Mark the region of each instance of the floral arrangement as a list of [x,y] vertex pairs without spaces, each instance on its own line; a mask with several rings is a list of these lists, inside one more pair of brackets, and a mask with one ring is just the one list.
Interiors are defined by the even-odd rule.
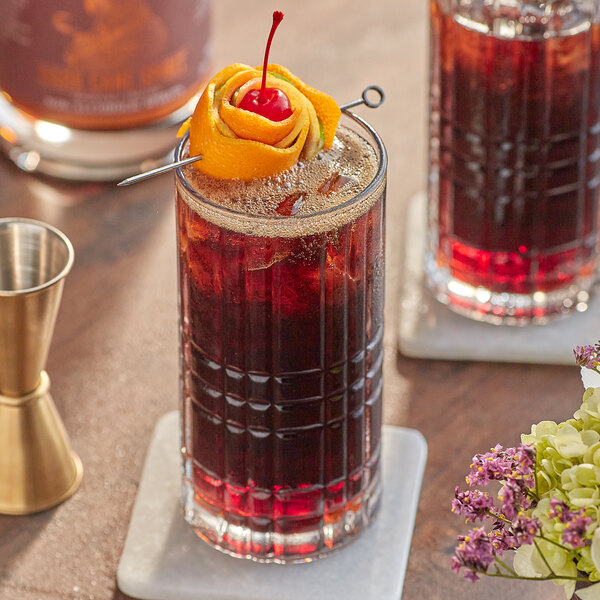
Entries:
[[[531,433],[522,435],[520,446],[505,449],[498,444],[488,452],[474,456],[466,482],[472,488],[462,492],[457,486],[451,511],[464,517],[467,523],[480,523],[463,536],[459,536],[452,562],[452,570],[457,573],[462,570],[467,580],[476,581],[481,575],[539,581],[551,580],[563,587],[567,598],[572,598],[577,584],[577,595],[582,600],[600,600],[600,342],[594,346],[578,346],[574,351],[577,364],[582,367],[582,375],[586,388],[581,407],[565,422],[544,421],[532,426]],[[505,551],[514,551],[512,566],[505,561]],[[481,491],[493,482],[494,492]]]

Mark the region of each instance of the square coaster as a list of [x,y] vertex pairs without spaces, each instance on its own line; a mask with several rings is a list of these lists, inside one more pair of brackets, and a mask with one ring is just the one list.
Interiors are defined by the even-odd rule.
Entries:
[[426,286],[423,270],[427,222],[426,210],[427,198],[425,193],[420,193],[410,200],[407,212],[402,263],[399,316],[399,348],[402,353],[410,357],[458,360],[470,360],[575,365],[572,349],[576,346],[596,343],[600,335],[600,295],[596,289],[585,312],[581,313],[576,312],[543,325],[499,326],[475,321],[455,313],[436,300]]
[[249,560],[233,558],[214,549],[197,537],[184,519],[180,502],[180,478],[181,474],[178,413],[174,412],[163,416],[158,423],[151,441],[131,519],[129,530],[117,574],[118,586],[124,594],[143,600],[335,600],[363,600],[370,598],[381,600],[398,600],[401,595],[427,452],[426,440],[417,430],[384,426],[382,444],[383,495],[379,513],[371,527],[364,531],[354,543],[328,557],[311,563],[285,565],[256,563]]

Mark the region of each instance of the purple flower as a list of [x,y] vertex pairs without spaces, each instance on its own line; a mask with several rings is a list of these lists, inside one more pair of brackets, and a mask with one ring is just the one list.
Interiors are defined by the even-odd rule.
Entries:
[[472,486],[479,484],[486,485],[492,480],[521,480],[526,488],[531,488],[535,486],[534,468],[535,464],[535,450],[529,446],[521,444],[517,447],[504,450],[501,445],[496,445],[491,451],[484,454],[474,455],[470,471],[466,481]]
[[525,517],[524,515],[519,515],[515,523],[512,527],[512,531],[514,536],[514,549],[523,545],[528,545],[532,544],[536,536],[539,532],[541,528],[541,524],[537,519]]
[[467,482],[472,486],[478,483],[486,485],[493,480],[500,481],[504,484],[498,495],[502,502],[501,513],[511,521],[521,511],[531,507],[528,490],[535,487],[535,465],[536,455],[533,447],[521,444],[517,447],[504,449],[499,445],[495,446],[492,451],[474,456]]
[[465,517],[467,521],[475,522],[489,519],[492,524],[492,530],[488,534],[483,527],[471,530],[467,536],[459,536],[452,563],[452,570],[457,573],[464,568],[466,578],[472,581],[478,580],[480,574],[485,574],[490,566],[507,550],[514,550],[524,545],[533,543],[541,528],[540,522],[536,519],[525,516],[524,512],[537,503],[530,490],[535,487],[536,452],[532,446],[521,444],[517,447],[504,449],[501,445],[497,445],[488,452],[476,455],[467,478],[467,483],[472,487],[478,484],[486,485],[491,481],[499,481],[501,486],[497,496],[501,504],[499,508],[488,494],[477,489],[461,492],[457,486],[452,504],[452,511]]
[[498,495],[502,502],[501,512],[508,519],[513,521],[518,514],[522,511],[530,508],[532,504],[528,497],[527,488],[522,480],[507,480],[499,492]]
[[492,532],[487,533],[496,554],[500,556],[507,550],[511,550],[518,547],[514,534],[506,529],[505,528],[504,524],[498,523]]
[[514,454],[514,459],[519,467],[518,471],[524,482],[528,488],[535,488],[535,473],[536,453],[534,448],[528,445],[520,444],[517,448],[506,450]]
[[563,531],[562,538],[563,543],[570,544],[572,548],[578,548],[584,546],[583,536],[585,535],[588,526],[593,519],[584,516],[583,520],[577,522],[573,524],[567,524],[565,530]]
[[584,543],[582,539],[585,535],[589,526],[593,521],[593,519],[585,515],[585,509],[571,510],[567,504],[553,497],[550,503],[551,507],[549,514],[549,518],[556,518],[565,525],[562,535],[562,540],[564,544],[569,544],[574,548],[582,547]]
[[457,540],[459,543],[455,549],[455,555],[452,561],[452,569],[455,573],[459,572],[461,568],[465,568],[465,577],[471,581],[477,581],[479,577],[476,573],[485,573],[490,565],[495,562],[494,547],[484,528],[478,528],[470,531],[467,536],[458,536]]
[[506,518],[512,521],[519,512],[521,507],[519,502],[521,490],[520,486],[515,481],[507,481],[500,491],[498,495],[502,502],[502,512]]
[[579,366],[591,369],[596,369],[600,364],[600,343],[596,344],[597,345],[577,346],[573,351],[575,356],[576,364]]
[[479,579],[479,577],[475,571],[468,569],[465,570],[465,575],[464,575],[466,579],[474,583],[475,582]]
[[451,569],[454,573],[458,574],[463,566],[462,564],[456,556],[453,556],[451,562]]
[[482,521],[489,515],[489,511],[494,509],[494,501],[489,495],[478,490],[460,491],[457,485],[455,489],[455,497],[452,502],[452,511],[465,517],[467,521],[475,522],[478,519]]
[[496,445],[491,451],[483,454],[478,454],[474,456],[470,471],[467,477],[467,482],[472,486],[479,484],[486,485],[492,480],[499,480],[504,478],[504,476],[512,472],[512,460],[507,460],[501,445]]

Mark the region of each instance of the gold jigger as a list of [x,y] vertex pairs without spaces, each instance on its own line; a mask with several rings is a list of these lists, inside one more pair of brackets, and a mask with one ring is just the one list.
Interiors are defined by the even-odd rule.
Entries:
[[64,279],[72,267],[74,255],[71,243],[62,232],[44,223],[27,219],[0,219],[0,513],[16,515],[28,514],[44,510],[56,505],[72,495],[79,486],[83,471],[80,459],[71,449],[69,439],[49,392],[50,380],[44,369],[62,293]]

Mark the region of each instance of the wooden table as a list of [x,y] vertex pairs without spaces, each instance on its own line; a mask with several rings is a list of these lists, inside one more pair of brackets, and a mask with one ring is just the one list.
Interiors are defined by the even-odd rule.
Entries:
[[[76,264],[67,281],[48,364],[53,394],[73,443],[86,468],[79,493],[58,508],[30,517],[0,517],[0,600],[124,600],[114,581],[149,438],[158,417],[178,406],[178,369],[175,243],[172,179],[168,176],[125,189],[96,184],[68,184],[24,175],[3,159],[0,163],[0,216],[20,216],[41,219],[59,227],[73,240]],[[280,8],[287,14],[273,45],[272,62],[280,62],[316,87],[329,91],[340,103],[355,99],[367,84],[382,84],[389,98],[380,110],[359,109],[381,133],[389,150],[385,389],[384,422],[417,428],[427,437],[429,454],[403,596],[404,600],[463,597],[517,599],[529,593],[559,599],[563,592],[552,585],[486,580],[473,585],[450,573],[449,564],[457,534],[464,529],[462,520],[448,511],[455,485],[462,482],[472,455],[497,443],[514,444],[533,422],[543,419],[564,420],[576,408],[582,391],[576,367],[481,364],[415,360],[398,355],[396,344],[399,268],[404,208],[409,197],[424,187],[426,151],[427,6],[423,0],[360,2],[354,0],[252,1],[219,0],[214,2],[215,69],[235,61],[260,64],[271,11]]]

